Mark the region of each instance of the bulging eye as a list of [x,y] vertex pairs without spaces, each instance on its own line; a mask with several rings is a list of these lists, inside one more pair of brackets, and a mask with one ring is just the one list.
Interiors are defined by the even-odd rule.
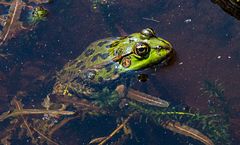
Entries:
[[143,29],[141,32],[142,36],[147,39],[152,38],[150,37],[155,37],[155,33],[153,29],[149,28],[145,28],[147,29]]
[[133,50],[134,51],[134,55],[135,54],[142,57],[146,56],[149,52],[150,50],[150,48],[148,44],[142,42],[138,42],[135,46]]

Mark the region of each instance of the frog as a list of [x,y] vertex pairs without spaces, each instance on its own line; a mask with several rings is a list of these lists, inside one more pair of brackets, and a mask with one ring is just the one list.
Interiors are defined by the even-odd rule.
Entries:
[[38,6],[34,8],[33,9],[31,13],[31,17],[29,18],[31,22],[36,23],[40,21],[42,21],[46,20],[46,18],[48,14],[49,13],[47,9],[42,6]]
[[[70,96],[74,95],[80,98],[86,98],[91,100],[91,103],[100,104],[105,109],[104,103],[98,100],[105,100],[104,96],[97,96],[103,90],[108,90],[110,95],[117,94],[123,98],[126,97],[139,102],[160,107],[168,107],[169,103],[166,101],[157,97],[154,97],[132,89],[128,89],[132,83],[131,82],[131,78],[138,72],[158,64],[165,64],[174,56],[174,51],[171,43],[161,37],[157,37],[153,29],[147,27],[140,32],[131,34],[127,36],[113,38],[113,37],[102,39],[92,43],[80,56],[66,64],[63,69],[59,72],[53,93],[55,94],[66,95]],[[119,99],[111,98],[111,103],[107,102],[110,107]],[[139,94],[144,94],[143,96]]]
[[[52,100],[58,100],[58,104],[64,104],[65,108],[72,106],[69,108],[75,108],[76,112],[81,112],[80,114],[84,116],[87,114],[92,116],[124,114],[124,113],[128,112],[129,116],[120,127],[126,130],[126,123],[135,113],[138,114],[138,110],[132,111],[129,107],[130,105],[148,112],[151,107],[158,108],[168,108],[170,104],[168,101],[160,98],[132,88],[134,82],[134,78],[137,78],[141,72],[154,66],[165,67],[174,58],[175,52],[171,43],[164,39],[156,35],[155,31],[151,28],[146,28],[138,32],[119,37],[111,37],[99,40],[92,43],[75,59],[71,60],[58,72],[54,86],[51,94]],[[160,124],[165,128],[177,133],[189,136],[207,145],[213,145],[214,143],[208,137],[197,130],[188,126],[182,124],[176,121],[166,120],[166,122]],[[102,137],[92,140],[90,143],[104,144],[113,136],[111,133],[110,137]],[[196,115],[183,112],[168,112],[160,111],[161,115],[175,114],[180,115]],[[119,132],[119,127],[113,132],[114,133]],[[138,106],[143,106],[147,108],[146,110]]]

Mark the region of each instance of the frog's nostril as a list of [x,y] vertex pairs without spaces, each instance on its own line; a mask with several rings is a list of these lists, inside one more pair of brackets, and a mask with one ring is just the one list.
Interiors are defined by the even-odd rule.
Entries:
[[165,46],[157,46],[156,48],[158,51],[162,50],[166,50],[170,52],[172,51],[172,47],[169,45]]
[[172,47],[168,47],[170,46],[164,48],[167,49],[165,50],[172,51]]

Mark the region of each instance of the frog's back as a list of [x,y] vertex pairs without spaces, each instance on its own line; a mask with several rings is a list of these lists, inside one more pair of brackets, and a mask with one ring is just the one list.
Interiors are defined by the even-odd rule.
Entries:
[[83,70],[87,68],[93,68],[97,65],[101,65],[101,64],[109,62],[112,60],[113,56],[109,51],[112,46],[113,44],[114,46],[114,40],[118,39],[117,38],[109,37],[111,38],[102,39],[94,42],[89,45],[77,59],[76,58],[74,62],[70,63],[78,66],[76,67],[82,70]]
[[74,90],[72,91],[79,93],[87,95],[91,94],[95,89],[94,90],[94,85],[102,83],[102,81],[110,79],[112,78],[107,77],[103,77],[107,75],[112,76],[114,70],[112,65],[113,61],[112,62],[113,55],[110,50],[110,48],[114,47],[114,41],[119,38],[110,37],[108,38],[99,40],[92,43],[82,52],[80,56],[66,64],[62,70],[58,73],[57,77],[57,81],[54,87],[58,90],[54,92],[59,92],[62,94],[65,88],[69,89],[74,88]]

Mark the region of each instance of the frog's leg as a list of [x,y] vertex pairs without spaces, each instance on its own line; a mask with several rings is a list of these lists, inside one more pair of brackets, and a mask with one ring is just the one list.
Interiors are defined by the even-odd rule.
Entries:
[[117,86],[116,90],[118,93],[120,97],[126,97],[135,101],[140,102],[144,104],[147,104],[152,106],[163,107],[168,107],[169,105],[170,104],[166,101],[156,97],[150,95],[136,90],[129,88],[131,89],[125,89],[127,88],[123,85],[118,85],[120,86]]
[[197,130],[193,128],[176,121],[166,121],[161,124],[164,128],[168,129],[176,133],[177,133],[190,137],[199,141],[205,144],[206,145],[214,145],[214,144],[208,137]]
[[124,135],[128,135],[131,134],[131,129],[127,127],[127,124],[129,121],[136,113],[132,113],[119,125],[118,126],[113,132],[112,130],[112,133],[107,136],[103,137],[95,138],[97,139],[92,139],[89,144],[94,144],[103,145],[115,135],[121,130],[123,129],[124,133]]

